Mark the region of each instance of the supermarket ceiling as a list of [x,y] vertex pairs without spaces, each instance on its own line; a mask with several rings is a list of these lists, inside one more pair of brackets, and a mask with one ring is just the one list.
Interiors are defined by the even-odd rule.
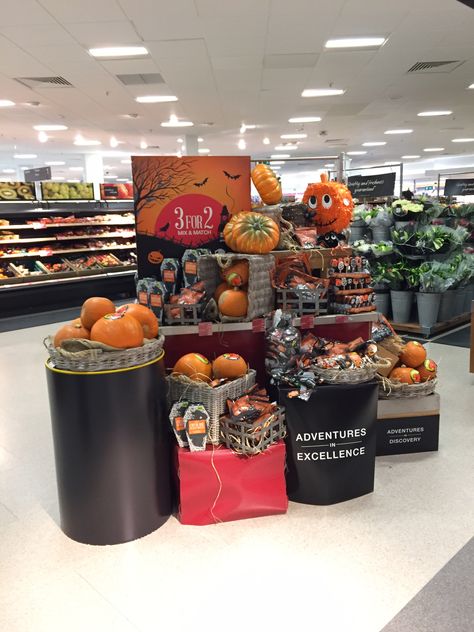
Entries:
[[[104,151],[110,160],[142,152],[140,144],[146,142],[153,153],[179,152],[183,134],[190,133],[203,138],[199,146],[215,154],[245,153],[259,158],[288,151],[274,148],[289,141],[279,136],[292,133],[308,134],[287,152],[294,156],[333,155],[343,151],[367,151],[359,160],[381,163],[408,155],[426,156],[424,148],[444,148],[435,155],[474,154],[474,142],[451,142],[456,138],[474,138],[474,89],[467,89],[474,81],[474,9],[453,0],[397,0],[202,0],[0,0],[0,99],[13,101],[15,106],[0,108],[0,165],[12,162],[14,154],[33,153],[41,156],[32,163],[92,151]],[[325,43],[330,38],[376,36],[388,39],[381,48],[352,50],[325,50]],[[149,55],[132,59],[95,59],[87,49],[106,46],[145,46]],[[345,90],[337,97],[302,98],[302,90],[330,88]],[[48,132],[48,141],[40,144],[34,124],[62,124],[68,130]],[[135,102],[136,97],[148,95],[176,95],[176,102],[145,104]],[[173,115],[195,123],[189,128],[160,127]],[[102,142],[100,146],[86,147],[72,144],[77,135]],[[321,122],[300,124],[288,123],[289,117],[320,116]],[[453,114],[437,117],[418,117],[419,111],[446,110]],[[31,81],[43,77],[62,77],[68,84]],[[419,62],[454,62],[427,68],[413,67]],[[384,134],[388,129],[413,129],[411,134]],[[241,123],[257,126],[240,134]],[[386,142],[381,146],[363,147],[364,142]],[[120,143],[111,150],[111,136]],[[242,138],[246,149],[236,146]]]

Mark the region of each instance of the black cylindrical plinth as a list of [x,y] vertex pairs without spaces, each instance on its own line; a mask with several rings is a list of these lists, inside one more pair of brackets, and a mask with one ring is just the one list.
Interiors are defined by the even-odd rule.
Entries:
[[141,366],[102,372],[84,373],[59,370],[47,363],[46,368],[54,443],[59,502],[62,529],[69,537],[82,543],[102,545],[121,543],[139,538],[155,530],[165,522],[171,513],[170,450],[169,426],[166,422],[166,389],[162,357]]
[[290,500],[309,504],[326,505],[351,499],[373,491],[376,447],[376,429],[378,386],[376,382],[357,384],[317,386],[307,403],[300,399],[287,399],[285,390],[280,391],[280,403],[286,407],[287,439],[287,491]]

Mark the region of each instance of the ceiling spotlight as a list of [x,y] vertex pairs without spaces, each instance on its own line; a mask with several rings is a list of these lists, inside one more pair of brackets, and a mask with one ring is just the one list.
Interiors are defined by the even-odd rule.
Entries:
[[177,143],[183,143],[184,141],[184,139],[180,137],[181,138],[177,138]]
[[282,139],[302,139],[307,138],[308,135],[305,133],[291,133],[287,134],[283,134],[279,137]]
[[451,140],[451,142],[455,143],[474,142],[474,138],[456,138]]
[[125,57],[144,56],[148,55],[148,51],[145,47],[141,46],[123,46],[119,47],[109,47],[93,48],[89,49],[89,54],[94,57],[99,58],[110,58]]
[[145,150],[148,148],[148,145],[146,141],[145,140],[141,140],[140,143],[140,149]]
[[139,96],[134,99],[139,103],[163,103],[179,101],[177,97],[173,95],[147,95],[145,96]]
[[413,130],[411,129],[390,129],[392,130],[387,130],[383,133],[386,134],[390,135],[403,134],[409,134],[413,132]]
[[114,135],[110,139],[109,143],[112,148],[114,148],[118,147],[119,143],[119,142]]
[[293,117],[288,119],[288,122],[293,123],[306,123],[319,122],[322,120],[321,117],[317,116],[304,116],[300,117]]
[[198,137],[197,140],[198,143],[204,142],[204,139],[202,137]]
[[178,118],[174,115],[170,115],[170,116],[169,120],[161,123],[162,128],[163,127],[188,127],[193,126],[193,122],[189,121],[178,120]]
[[40,143],[44,143],[47,142],[49,137],[48,136],[45,131],[40,131],[38,134],[38,140]]
[[360,48],[365,48],[380,47],[386,42],[386,38],[382,37],[356,37],[352,38],[340,38],[328,40],[325,44],[325,48],[331,49]]
[[344,94],[346,90],[340,89],[335,89],[330,88],[326,89],[305,89],[301,94],[302,97],[318,97],[335,96]]
[[237,145],[240,150],[242,150],[246,149],[246,143],[244,139],[239,139],[238,143]]
[[202,154],[206,154],[210,153],[210,149],[208,148],[199,148],[198,151],[198,153]]
[[415,159],[420,158],[420,155],[404,155],[400,158],[405,159]]
[[363,155],[367,154],[367,151],[350,151],[345,153],[349,156],[356,156]]
[[427,111],[419,112],[416,116],[423,117],[429,117],[444,116],[451,115],[453,112],[449,110],[441,110],[437,111]]
[[89,139],[85,139],[81,134],[77,134],[73,143],[74,145],[79,146],[90,146],[101,145],[101,141],[97,140]]
[[268,137],[264,137],[262,142],[263,142],[264,145],[269,145],[270,143],[270,139]]
[[468,87],[468,89],[474,89],[474,82],[472,85],[471,83]]
[[37,131],[63,131],[68,129],[69,128],[65,125],[55,124],[42,124],[38,125],[34,125],[33,128]]
[[181,146],[180,150],[183,152],[186,151],[186,145],[183,143]]
[[371,142],[366,142],[362,143],[362,146],[370,147],[373,146],[381,146],[386,145],[386,141],[369,141]]
[[5,99],[0,99],[0,107],[10,107],[15,105],[15,103],[13,101]]
[[433,147],[429,148],[424,148],[423,151],[426,152],[437,152],[444,151],[444,148],[440,147]]
[[16,159],[33,159],[37,158],[37,155],[35,154],[15,154],[14,157]]

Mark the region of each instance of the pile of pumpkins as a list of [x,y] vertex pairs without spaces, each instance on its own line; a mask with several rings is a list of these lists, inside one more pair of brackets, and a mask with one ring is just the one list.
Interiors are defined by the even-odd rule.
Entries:
[[222,269],[220,274],[222,281],[215,290],[214,296],[220,312],[224,316],[236,318],[241,318],[247,316],[248,306],[248,295],[247,291],[249,278],[249,261],[241,260],[233,264]]
[[61,347],[64,340],[73,339],[84,339],[99,342],[118,349],[127,349],[142,346],[145,338],[152,339],[158,336],[159,326],[158,319],[150,309],[140,304],[130,303],[117,308],[110,299],[102,297],[91,297],[84,302],[81,309],[80,317],[61,327],[57,332],[54,338],[54,347]]
[[409,384],[414,384],[427,381],[436,378],[437,372],[437,364],[432,360],[427,358],[426,350],[422,344],[416,341],[409,341],[403,348],[399,357],[399,362],[400,366],[395,367],[389,375],[389,379],[398,382]]
[[239,354],[233,353],[226,353],[219,356],[212,362],[202,354],[193,352],[182,356],[176,363],[173,369],[172,375],[177,376],[183,375],[196,382],[202,382],[210,384],[214,380],[227,379],[231,380],[248,374],[248,366],[246,362]]

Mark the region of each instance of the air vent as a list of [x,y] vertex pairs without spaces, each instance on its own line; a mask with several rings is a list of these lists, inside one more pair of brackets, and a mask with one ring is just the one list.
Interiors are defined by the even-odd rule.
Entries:
[[52,77],[27,77],[15,78],[16,81],[27,87],[32,89],[43,88],[51,88],[74,87],[69,81],[64,78],[60,76],[54,76]]
[[140,74],[120,74],[116,75],[117,77],[123,84],[128,86],[133,85],[142,85],[161,84],[165,83],[163,77],[158,73],[144,73]]
[[151,149],[160,149],[160,146],[158,145],[148,145],[148,147],[146,148]]
[[406,73],[449,73],[461,65],[464,61],[455,60],[450,61],[430,61],[416,62]]

